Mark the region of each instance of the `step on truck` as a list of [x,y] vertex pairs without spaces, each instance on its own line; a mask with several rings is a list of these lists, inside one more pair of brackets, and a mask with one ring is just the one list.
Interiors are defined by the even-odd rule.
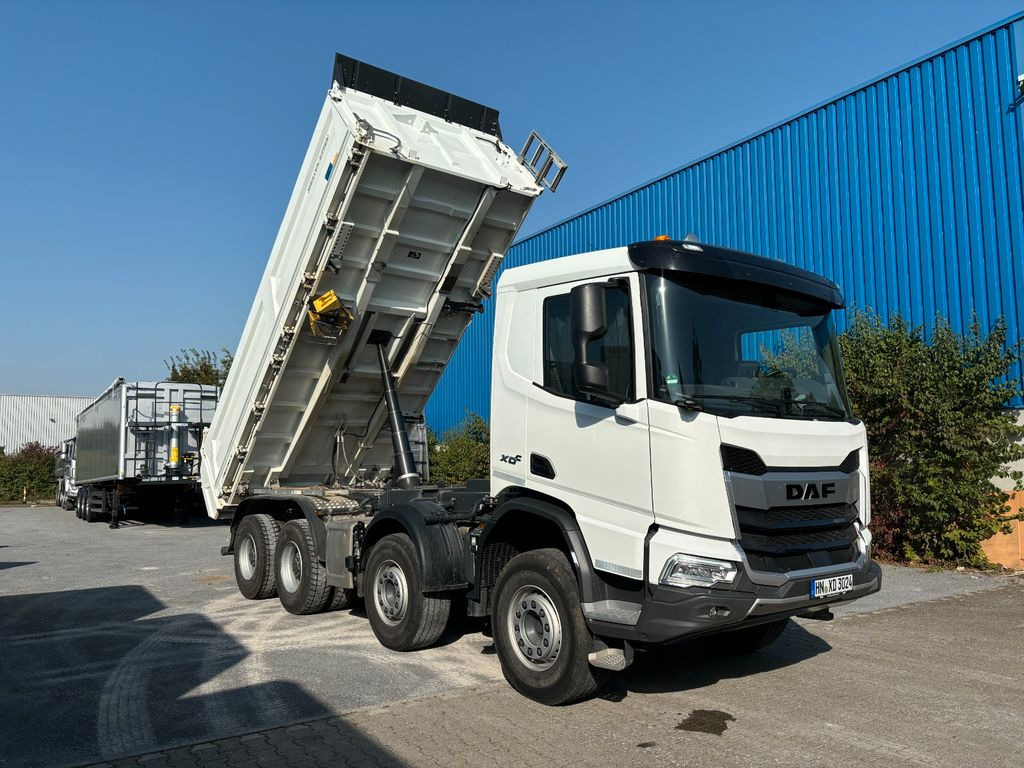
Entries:
[[74,479],[77,490],[75,506],[77,516],[87,522],[110,521],[111,527],[118,527],[120,520],[138,513],[187,516],[191,507],[200,505],[199,486],[199,450],[204,430],[210,425],[217,406],[220,390],[217,386],[165,381],[148,382],[126,381],[120,376],[76,417]]
[[203,448],[202,485],[209,516],[232,519],[225,555],[233,555],[237,586],[247,599],[276,597],[293,614],[313,613],[363,599],[372,631],[385,647],[406,652],[434,644],[455,608],[487,622],[505,678],[518,690],[537,701],[558,705],[588,696],[645,647],[715,633],[720,647],[748,653],[777,639],[791,616],[830,619],[830,608],[880,589],[880,571],[870,558],[869,501],[865,429],[850,412],[830,314],[844,305],[837,286],[820,276],[764,258],[688,240],[661,239],[504,270],[494,296],[490,477],[455,489],[429,485],[411,453],[408,427],[422,423],[424,407],[469,323],[491,294],[493,279],[529,208],[545,187],[555,188],[566,166],[535,133],[520,154],[503,144],[496,110],[338,55],[333,78]]

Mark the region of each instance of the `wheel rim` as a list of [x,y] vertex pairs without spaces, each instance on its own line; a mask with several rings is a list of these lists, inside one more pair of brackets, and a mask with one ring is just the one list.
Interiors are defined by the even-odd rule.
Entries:
[[391,626],[397,626],[406,615],[408,606],[408,585],[406,577],[401,567],[394,560],[388,560],[381,564],[377,571],[375,582],[374,603],[378,614],[384,622]]
[[303,564],[301,552],[295,542],[287,542],[284,546],[281,558],[279,574],[281,584],[287,592],[293,593],[297,591],[301,581]]
[[256,575],[257,563],[257,551],[255,541],[252,535],[246,535],[242,540],[239,546],[239,569],[244,579],[249,580],[253,579]]
[[512,638],[515,654],[519,661],[531,669],[548,667],[556,661],[559,654],[562,638],[560,619],[555,603],[545,591],[534,585],[526,585],[518,590],[509,604],[506,617],[508,634]]

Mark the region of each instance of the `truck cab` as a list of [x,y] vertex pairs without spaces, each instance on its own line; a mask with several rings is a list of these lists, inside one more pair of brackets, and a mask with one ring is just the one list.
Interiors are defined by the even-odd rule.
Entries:
[[870,559],[870,509],[865,428],[850,412],[831,313],[844,305],[838,287],[826,279],[777,261],[697,242],[660,239],[507,270],[498,283],[492,380],[491,492],[497,498],[529,498],[570,511],[586,551],[573,553],[576,562],[587,558],[590,598],[581,605],[592,632],[634,643],[668,642],[692,635],[777,622],[793,615],[827,616],[829,605],[878,591],[881,571]]

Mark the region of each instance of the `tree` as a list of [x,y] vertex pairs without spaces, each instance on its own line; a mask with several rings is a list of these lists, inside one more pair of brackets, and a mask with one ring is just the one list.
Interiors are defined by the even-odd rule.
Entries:
[[169,371],[168,380],[176,382],[223,386],[233,360],[233,356],[226,348],[222,348],[220,355],[214,352],[190,348],[181,350],[180,354],[173,356],[164,362]]
[[460,485],[473,478],[485,478],[489,476],[490,450],[489,424],[478,415],[470,413],[464,422],[454,429],[448,431],[440,441],[432,430],[428,430],[428,445],[430,453],[431,482],[441,485]]
[[44,446],[37,442],[24,444],[18,452],[8,453],[0,448],[0,503],[21,502],[24,492],[30,502],[44,499],[52,501],[55,481],[54,472],[55,460],[59,448]]
[[1005,405],[1021,391],[1008,372],[1020,357],[1021,342],[1007,344],[1006,323],[1000,318],[986,334],[975,319],[965,334],[956,334],[945,319],[938,317],[929,342],[922,326],[912,326],[895,313],[886,324],[871,312],[852,312],[850,327],[839,337],[853,413],[865,422],[868,437],[872,490],[872,527],[875,547],[900,559],[984,564],[980,542],[1008,526],[1008,495],[993,484],[992,477],[1012,477],[1020,490],[1021,473],[1009,473],[1006,465],[1024,458],[1023,431]]

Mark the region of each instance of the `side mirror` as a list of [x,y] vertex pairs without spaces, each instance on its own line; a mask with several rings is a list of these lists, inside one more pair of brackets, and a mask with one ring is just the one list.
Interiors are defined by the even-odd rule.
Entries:
[[587,348],[589,343],[604,336],[607,331],[606,284],[589,283],[573,288],[570,292],[571,335],[574,352],[574,371],[577,388],[583,393],[613,408],[624,402],[624,398],[610,391],[608,368],[603,362],[587,360]]

